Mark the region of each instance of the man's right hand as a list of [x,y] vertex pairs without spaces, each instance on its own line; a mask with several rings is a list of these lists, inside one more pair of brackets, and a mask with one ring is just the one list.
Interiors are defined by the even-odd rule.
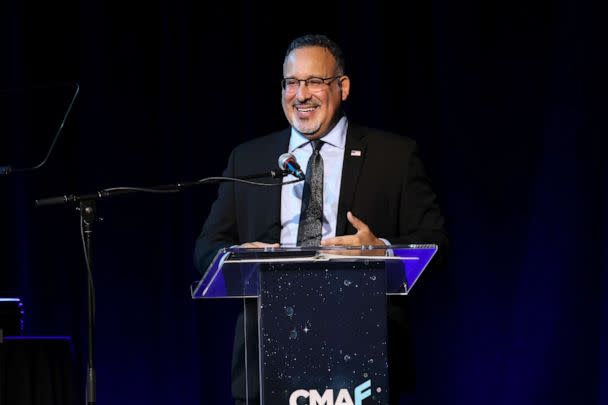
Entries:
[[256,242],[249,242],[239,245],[240,248],[261,248],[272,247],[276,248],[280,247],[280,243],[275,243],[271,244],[262,242],[254,241]]

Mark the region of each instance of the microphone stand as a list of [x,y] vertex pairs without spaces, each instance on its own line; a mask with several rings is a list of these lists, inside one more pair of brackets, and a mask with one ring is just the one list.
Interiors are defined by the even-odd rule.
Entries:
[[83,247],[87,269],[88,297],[88,349],[86,381],[86,404],[91,405],[96,405],[96,373],[94,353],[95,318],[95,294],[92,269],[93,265],[91,251],[93,236],[93,225],[99,220],[96,207],[97,200],[108,198],[113,196],[140,192],[159,193],[175,193],[187,188],[204,184],[231,181],[255,185],[270,186],[280,186],[301,181],[297,180],[281,183],[260,183],[249,180],[265,178],[283,178],[291,172],[283,170],[272,170],[268,172],[236,177],[210,177],[188,182],[145,187],[117,187],[104,189],[94,193],[65,195],[40,199],[35,201],[37,207],[75,203],[79,205],[75,208],[80,214],[81,237],[83,242]]
[[81,227],[87,271],[87,279],[88,323],[88,356],[86,378],[86,401],[88,405],[92,405],[96,404],[96,371],[94,359],[94,352],[93,348],[94,344],[95,318],[95,294],[92,273],[92,260],[91,253],[93,229],[93,225],[97,220],[96,200],[92,198],[81,199],[79,206]]

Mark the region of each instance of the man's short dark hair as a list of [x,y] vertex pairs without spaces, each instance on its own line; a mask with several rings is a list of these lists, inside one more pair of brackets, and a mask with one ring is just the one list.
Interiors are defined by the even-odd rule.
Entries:
[[314,46],[325,48],[333,55],[336,61],[338,73],[343,75],[345,72],[345,62],[343,53],[340,47],[336,43],[326,36],[321,34],[306,34],[308,35],[301,36],[293,40],[289,45],[285,55],[285,59],[294,50],[300,48]]

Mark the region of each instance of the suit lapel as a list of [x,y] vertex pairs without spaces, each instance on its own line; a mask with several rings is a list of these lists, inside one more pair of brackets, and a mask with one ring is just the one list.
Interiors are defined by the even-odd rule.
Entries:
[[345,235],[348,223],[346,215],[351,208],[362,166],[365,158],[366,144],[363,129],[349,123],[348,127],[345,147],[338,210],[338,214],[336,226],[336,236],[340,236]]
[[[260,206],[265,208],[262,211],[268,213],[269,217],[269,224],[272,224],[270,232],[272,234],[268,240],[279,241],[281,228],[281,191],[282,187],[267,187],[271,190],[265,195],[268,197],[261,202]],[[290,130],[288,129],[279,133],[275,141],[268,145],[268,150],[270,151],[270,155],[269,161],[272,161],[271,168],[277,168],[277,160],[280,155],[288,150],[290,135]],[[283,179],[273,179],[272,182],[280,183]]]

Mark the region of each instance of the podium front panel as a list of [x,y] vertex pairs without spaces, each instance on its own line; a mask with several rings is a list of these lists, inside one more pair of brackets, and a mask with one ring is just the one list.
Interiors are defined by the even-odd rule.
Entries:
[[[259,303],[260,385],[261,403],[265,405],[300,403],[307,398],[310,403],[359,403],[356,399],[372,398],[364,403],[388,404],[388,377],[386,315],[386,276],[384,260],[351,263],[332,262],[318,263],[281,263],[265,265],[260,273],[261,293]],[[322,399],[327,402],[313,402],[312,398]]]

